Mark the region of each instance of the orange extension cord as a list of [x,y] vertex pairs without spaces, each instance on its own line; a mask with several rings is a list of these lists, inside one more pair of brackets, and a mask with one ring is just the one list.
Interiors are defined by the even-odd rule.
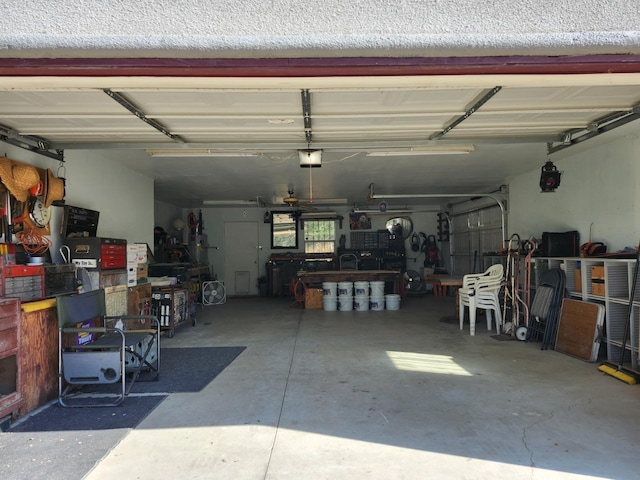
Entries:
[[19,243],[22,244],[26,253],[32,255],[40,255],[46,253],[52,245],[51,241],[47,237],[40,234],[39,232],[32,228],[29,228],[15,234]]

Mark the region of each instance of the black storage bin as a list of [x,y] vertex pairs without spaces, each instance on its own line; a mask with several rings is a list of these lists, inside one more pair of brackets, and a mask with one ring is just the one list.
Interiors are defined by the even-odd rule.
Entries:
[[178,264],[176,263],[157,263],[148,265],[148,277],[162,277],[166,276],[171,277],[177,277],[179,284],[187,280],[187,269],[191,267],[191,264],[183,263]]
[[543,232],[540,251],[540,255],[544,257],[578,257],[580,244],[578,231],[569,231],[564,233],[550,232]]

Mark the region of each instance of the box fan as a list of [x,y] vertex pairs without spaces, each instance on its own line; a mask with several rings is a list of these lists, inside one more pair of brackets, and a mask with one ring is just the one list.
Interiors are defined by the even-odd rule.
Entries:
[[223,282],[219,281],[207,281],[202,283],[202,301],[203,305],[217,305],[222,304],[226,302],[226,292],[225,287]]

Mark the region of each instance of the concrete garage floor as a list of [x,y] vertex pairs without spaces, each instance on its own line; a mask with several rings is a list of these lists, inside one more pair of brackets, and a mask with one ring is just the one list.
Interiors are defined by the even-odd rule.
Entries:
[[398,312],[329,312],[291,308],[291,300],[266,298],[230,299],[226,304],[198,309],[198,326],[181,326],[173,339],[163,338],[163,347],[246,346],[246,350],[200,393],[172,394],[126,437],[88,474],[87,479],[340,479],[524,479],[639,478],[640,386],[630,386],[599,372],[596,366],[553,351],[540,351],[540,344],[492,340],[482,316],[474,338],[456,324],[440,322],[441,317],[454,313],[454,298],[427,296],[404,299]]

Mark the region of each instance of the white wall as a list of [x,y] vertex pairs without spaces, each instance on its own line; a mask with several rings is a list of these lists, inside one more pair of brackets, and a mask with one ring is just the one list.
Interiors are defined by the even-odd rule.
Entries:
[[640,125],[628,129],[625,136],[613,139],[599,146],[592,146],[588,140],[578,146],[569,148],[551,157],[558,170],[563,171],[560,187],[553,193],[540,193],[539,183],[541,163],[536,170],[509,180],[510,195],[509,208],[509,233],[519,233],[523,240],[531,236],[540,239],[543,232],[562,232],[572,230],[579,230],[581,243],[589,241],[589,230],[592,223],[592,240],[605,242],[610,252],[638,245],[640,234],[640,224],[638,213],[640,202]]
[[154,212],[154,201],[153,180],[139,173],[127,169],[119,164],[103,157],[100,151],[76,151],[70,150],[65,153],[67,188],[66,200],[68,204],[99,211],[100,215],[97,236],[109,238],[123,238],[130,242],[153,244]]
[[182,208],[159,201],[154,201],[154,207],[155,221],[154,225],[161,227],[171,236],[175,235],[179,242],[188,242],[187,234],[188,226],[183,230],[182,235],[173,228],[173,222],[177,219],[182,219],[187,224],[186,214],[184,214]]
[[[273,252],[304,252],[304,231],[299,230],[299,248],[295,250],[271,250],[271,232],[270,225],[263,222],[265,209],[255,208],[232,207],[234,208],[202,208],[203,216],[204,233],[208,235],[209,251],[209,261],[212,267],[212,272],[219,276],[223,274],[225,265],[224,222],[243,221],[258,221],[258,243],[262,247],[259,254],[259,274],[263,276],[266,272],[265,264]],[[429,235],[437,235],[437,217],[435,212],[416,212],[409,215],[414,223],[414,230]],[[336,249],[341,235],[346,235],[346,247],[350,248],[350,233],[348,215],[348,210],[335,210],[338,214],[344,216],[341,230],[336,222]],[[419,271],[424,261],[424,255],[411,251],[409,241],[405,242],[407,253],[407,268]],[[371,215],[372,227],[369,231],[373,231],[385,228],[386,220],[394,215]],[[445,244],[443,248],[446,257],[449,245]],[[193,211],[197,215],[199,211]]]

